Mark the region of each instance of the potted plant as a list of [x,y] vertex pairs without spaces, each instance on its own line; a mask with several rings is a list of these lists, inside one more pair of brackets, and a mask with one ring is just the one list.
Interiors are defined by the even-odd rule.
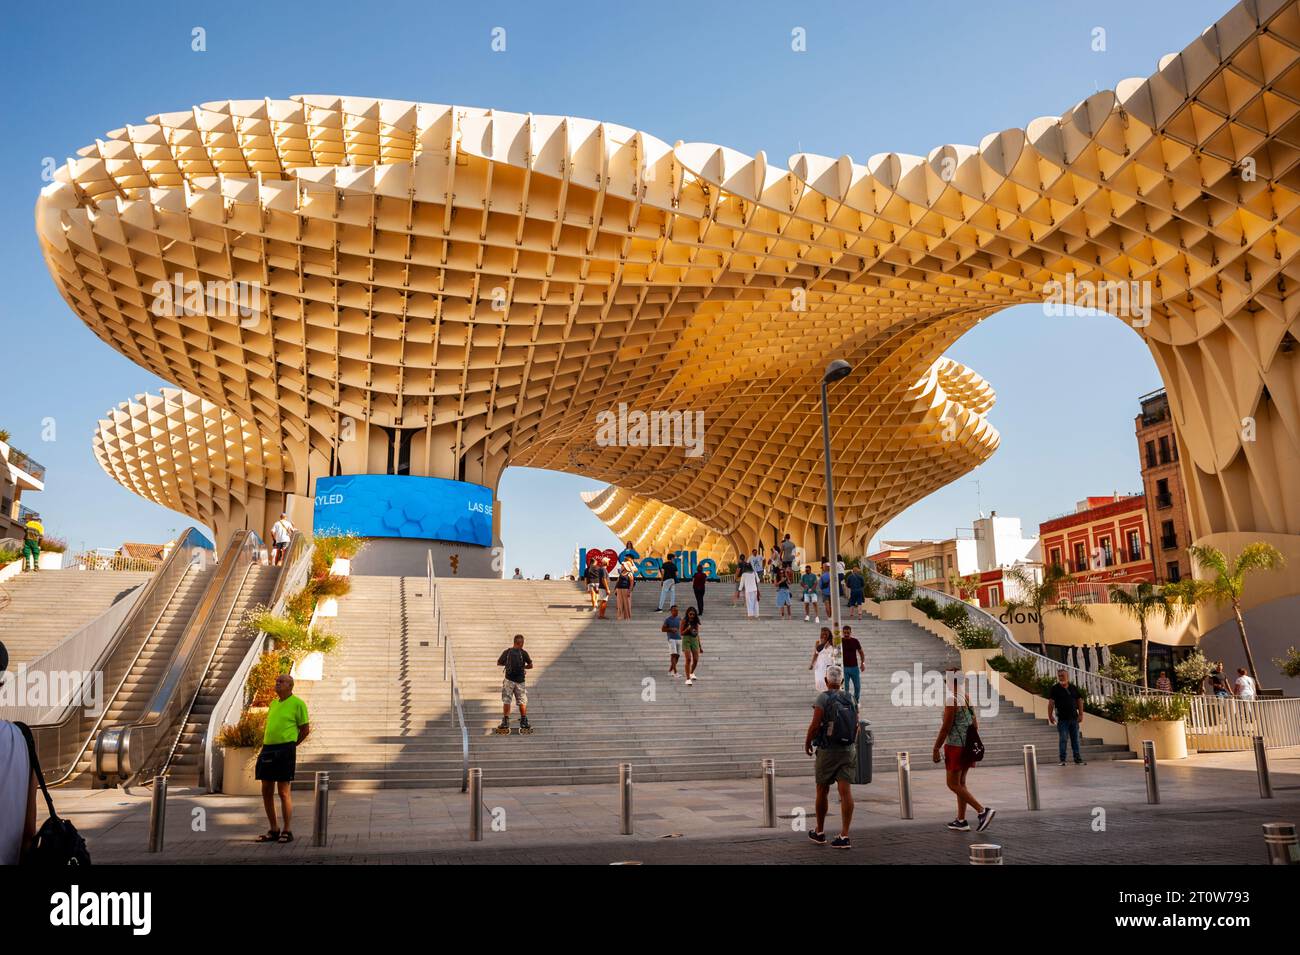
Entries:
[[260,786],[255,778],[255,764],[262,745],[265,728],[266,715],[245,709],[236,723],[224,725],[217,737],[216,742],[223,750],[222,792],[229,795],[256,795],[260,793]]
[[1186,695],[1175,694],[1167,696],[1141,696],[1117,695],[1107,702],[1107,717],[1126,726],[1129,750],[1140,755],[1143,741],[1153,740],[1157,758],[1180,759],[1187,758],[1186,719],[1190,712],[1190,702]]
[[62,568],[65,553],[67,548],[66,540],[57,537],[43,536],[40,542],[40,554],[38,560],[38,569],[43,570],[58,570]]

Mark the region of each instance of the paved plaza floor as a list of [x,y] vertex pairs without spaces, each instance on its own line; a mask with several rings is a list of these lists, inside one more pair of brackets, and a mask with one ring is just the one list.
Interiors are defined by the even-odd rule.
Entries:
[[[971,842],[1001,844],[1006,863],[1180,864],[1265,862],[1261,824],[1272,821],[1300,822],[1300,747],[1269,752],[1275,798],[1261,800],[1251,753],[1212,754],[1159,763],[1160,805],[1148,805],[1141,761],[1105,761],[1082,766],[1040,767],[1040,811],[1028,812],[1021,767],[975,768],[968,781],[975,796],[999,811],[986,833],[954,833],[943,827],[955,814],[954,800],[937,770],[916,770],[912,775],[914,819],[900,820],[897,780],[892,773],[855,788],[854,848],[847,852],[812,845],[800,824],[805,815],[811,828],[813,795],[811,779],[777,777],[777,829],[763,829],[761,779],[639,784],[634,787],[634,835],[619,835],[619,795],[616,785],[494,788],[484,779],[483,841],[468,842],[469,798],[458,791],[421,789],[331,793],[327,846],[311,847],[312,799],[310,792],[295,792],[295,844],[262,846],[251,841],[266,825],[259,799],[174,790],[169,794],[164,852],[147,853],[149,791],[56,790],[57,807],[86,837],[95,863],[294,863],[894,863],[965,864]],[[837,804],[833,794],[827,831],[838,827]]]

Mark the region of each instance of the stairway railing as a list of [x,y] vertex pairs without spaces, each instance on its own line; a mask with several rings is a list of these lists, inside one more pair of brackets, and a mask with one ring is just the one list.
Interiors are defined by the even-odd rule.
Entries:
[[[201,781],[211,793],[219,791],[224,767],[224,753],[216,744],[216,739],[225,723],[237,720],[245,702],[245,685],[250,671],[267,648],[269,639],[264,631],[259,631],[214,707],[206,729],[203,748]],[[294,531],[269,604],[270,613],[276,616],[282,614],[289,597],[305,586],[308,576],[313,545],[304,532]]]
[[[1087,693],[1091,701],[1098,702],[1115,695],[1140,696],[1169,696],[1169,693],[1114,679],[1057,661],[1025,647],[1016,640],[1009,627],[985,610],[937,590],[915,586],[915,596],[929,596],[940,606],[959,604],[965,609],[967,616],[975,625],[988,627],[998,640],[1002,655],[1009,660],[1026,659],[1032,661],[1036,676],[1055,679],[1060,669],[1066,669],[1071,682]],[[901,582],[870,567],[863,567],[877,587],[895,587]]]
[[427,553],[426,567],[427,583],[435,617],[435,627],[437,643],[443,647],[443,680],[450,679],[451,719],[453,726],[459,725],[462,744],[462,792],[468,791],[469,771],[469,738],[468,727],[464,716],[462,697],[457,677],[450,635],[446,633],[440,595],[437,589],[437,582],[431,548]]
[[252,565],[258,561],[263,545],[257,533],[241,529],[234,534],[184,631],[143,716],[133,722],[101,731],[95,742],[95,774],[102,779],[115,778],[126,785],[155,776],[163,770],[170,755],[171,729],[184,715],[197,690],[213,648],[219,640]]
[[107,641],[57,647],[40,660],[42,668],[50,672],[92,674],[99,692],[91,694],[82,693],[32,727],[39,759],[51,786],[67,782],[74,772],[83,753],[96,737],[106,713],[174,597],[192,564],[212,559],[212,543],[195,528],[190,527],[177,538],[177,543],[154,576],[148,581],[126,617]]

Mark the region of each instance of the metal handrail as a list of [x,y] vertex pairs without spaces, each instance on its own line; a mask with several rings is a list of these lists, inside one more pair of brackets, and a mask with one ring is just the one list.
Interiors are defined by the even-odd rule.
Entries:
[[[259,631],[210,714],[204,741],[202,781],[210,792],[218,791],[224,763],[224,754],[215,741],[223,726],[244,708],[245,686],[250,671],[265,651],[269,639],[265,631]],[[272,594],[268,610],[273,616],[282,614],[290,596],[306,584],[313,547],[305,532],[295,531],[286,552],[282,570]]]
[[162,769],[166,747],[162,745],[169,736],[168,731],[196,693],[213,645],[219,641],[232,605],[237,599],[249,570],[260,554],[263,544],[255,532],[241,529],[235,533],[184,631],[144,714],[137,720],[102,731],[95,741],[95,772],[100,779],[114,776],[127,785],[139,778],[150,778]]
[[112,701],[120,690],[195,559],[203,552],[212,552],[212,543],[193,526],[181,534],[176,545],[153,577],[147,582],[131,610],[90,667],[74,666],[65,669],[88,670],[102,676],[103,683],[112,685],[111,693],[92,704],[83,698],[32,727],[37,753],[50,785],[58,785],[69,780],[85,750],[95,738]]
[[431,549],[428,549],[426,563],[427,583],[433,606],[435,621],[436,642],[444,648],[443,667],[443,677],[445,681],[450,673],[451,718],[453,726],[459,724],[462,741],[462,792],[468,792],[469,776],[469,736],[468,727],[464,716],[462,697],[456,672],[450,637],[445,631],[444,620],[440,596],[438,590]]
[[[1085,691],[1094,702],[1115,695],[1142,696],[1170,696],[1169,692],[1128,683],[1056,661],[1024,646],[1017,641],[1008,627],[987,611],[945,593],[915,585],[914,596],[929,596],[941,607],[950,604],[960,604],[978,625],[990,628],[997,638],[1003,655],[1009,660],[1028,659],[1033,661],[1035,674],[1041,677],[1055,678],[1060,669],[1066,670],[1072,683]],[[877,585],[895,586],[901,582],[868,566],[867,572]]]

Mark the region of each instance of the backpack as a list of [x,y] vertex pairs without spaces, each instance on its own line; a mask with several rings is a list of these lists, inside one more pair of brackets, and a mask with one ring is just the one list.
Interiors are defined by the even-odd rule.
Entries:
[[845,746],[852,745],[855,740],[857,731],[858,715],[851,698],[842,691],[828,692],[823,713],[823,720],[819,742],[821,746],[830,745]]
[[85,841],[71,821],[60,818],[57,814],[40,766],[33,737],[30,729],[25,723],[15,722],[25,740],[31,766],[45,800],[49,816],[38,831],[30,849],[24,858],[25,863],[33,866],[46,867],[89,865],[91,861]]

